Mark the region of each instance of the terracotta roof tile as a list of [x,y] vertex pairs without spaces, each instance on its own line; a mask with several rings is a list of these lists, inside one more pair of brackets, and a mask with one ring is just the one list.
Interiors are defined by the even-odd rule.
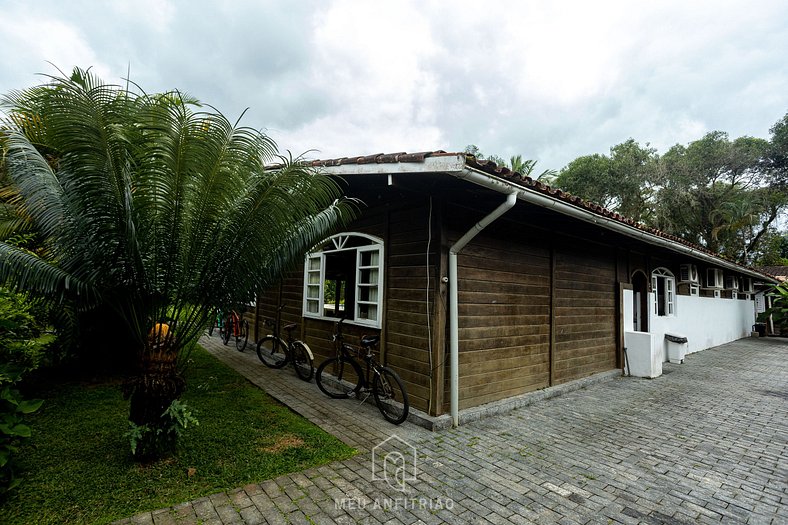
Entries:
[[451,153],[441,150],[412,153],[402,152],[386,154],[378,154],[355,157],[345,157],[336,159],[316,160],[308,164],[314,167],[325,167],[352,164],[394,163],[402,162],[413,163],[423,163],[427,157],[435,157],[465,155],[465,162],[467,166],[488,174],[502,178],[512,183],[555,198],[600,215],[634,227],[650,234],[682,244],[693,249],[728,261],[737,265],[763,274],[772,278],[769,272],[740,264],[702,246],[687,241],[679,237],[657,229],[649,227],[630,218],[621,215],[598,204],[586,201],[559,188],[554,188],[530,177],[511,170],[505,166],[498,166],[495,162],[490,160],[478,159],[472,155],[460,152]]

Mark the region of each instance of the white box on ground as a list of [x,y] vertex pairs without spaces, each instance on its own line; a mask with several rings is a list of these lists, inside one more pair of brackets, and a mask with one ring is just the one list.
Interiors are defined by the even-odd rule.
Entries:
[[662,375],[663,351],[663,346],[654,344],[652,334],[647,332],[631,332],[627,331],[624,335],[624,339],[626,350],[626,361],[625,366],[628,365],[628,369],[629,375],[637,377],[654,378],[658,377]]

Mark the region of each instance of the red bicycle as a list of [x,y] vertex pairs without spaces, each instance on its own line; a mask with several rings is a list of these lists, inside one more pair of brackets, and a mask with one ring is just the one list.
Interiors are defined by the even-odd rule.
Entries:
[[230,338],[234,336],[237,350],[243,352],[247,345],[249,334],[249,324],[248,320],[242,318],[235,310],[231,310],[224,322],[223,327],[220,328],[220,334],[225,345],[228,345]]

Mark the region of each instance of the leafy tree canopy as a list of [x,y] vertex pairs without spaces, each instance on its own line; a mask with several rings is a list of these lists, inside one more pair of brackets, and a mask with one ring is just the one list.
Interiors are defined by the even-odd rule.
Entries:
[[661,155],[648,145],[642,146],[632,138],[611,148],[609,155],[594,154],[577,158],[562,169],[552,182],[558,187],[632,218],[723,254],[742,263],[752,263],[765,255],[767,246],[761,242],[772,235],[788,203],[788,114],[771,128],[771,140],[749,137],[741,137],[731,140],[726,132],[716,131],[686,145],[677,144]]

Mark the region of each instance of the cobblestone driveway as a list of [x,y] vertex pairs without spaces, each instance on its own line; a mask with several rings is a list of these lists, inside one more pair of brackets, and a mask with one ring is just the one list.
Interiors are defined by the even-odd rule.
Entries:
[[[684,365],[665,365],[665,375],[655,380],[619,378],[449,431],[431,433],[407,423],[397,428],[386,423],[372,405],[325,399],[315,386],[300,382],[290,373],[265,369],[248,351],[244,355],[217,344],[215,338],[205,344],[211,352],[305,416],[362,452],[350,460],[286,476],[121,521],[125,523],[171,524],[176,523],[234,524],[283,523],[560,523],[564,524],[587,523],[788,523],[788,342],[775,339],[747,339],[689,356]],[[416,480],[401,477],[373,480],[372,449],[394,433],[416,449]],[[398,443],[407,465],[408,446]],[[404,479],[405,493],[397,490]]]

